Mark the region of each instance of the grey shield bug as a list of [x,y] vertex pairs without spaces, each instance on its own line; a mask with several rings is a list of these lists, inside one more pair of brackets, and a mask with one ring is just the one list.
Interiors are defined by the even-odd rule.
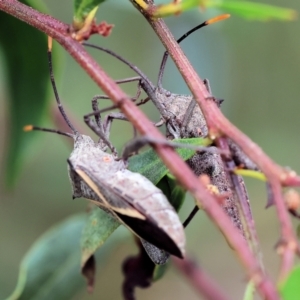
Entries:
[[[90,200],[108,213],[110,213],[140,238],[151,259],[158,264],[165,263],[169,253],[183,259],[185,252],[185,236],[183,227],[174,209],[160,190],[147,179],[138,173],[134,173],[126,169],[126,161],[118,159],[116,150],[108,140],[110,124],[101,124],[100,115],[95,114],[96,122],[91,119],[90,115],[86,115],[84,119],[88,126],[99,135],[101,141],[95,142],[88,136],[80,134],[74,127],[69,120],[60,101],[53,75],[51,50],[53,41],[49,37],[48,54],[51,83],[60,113],[73,133],[69,133],[29,125],[24,127],[25,131],[39,130],[61,134],[74,139],[74,148],[68,160],[68,170],[73,192],[73,198],[83,197]],[[111,150],[112,154],[106,153],[107,147]]]
[[[191,95],[181,95],[172,93],[162,88],[161,82],[168,54],[166,51],[162,61],[158,79],[158,88],[153,84],[141,70],[117,54],[110,50],[102,47],[86,43],[82,44],[105,52],[117,58],[127,65],[140,76],[140,85],[149,97],[145,100],[140,101],[144,104],[147,100],[151,100],[159,111],[161,115],[161,121],[156,124],[156,127],[166,123],[166,135],[168,139],[201,137],[205,137],[209,134],[205,119],[201,110]],[[190,158],[187,162],[197,176],[204,174],[208,175],[212,184],[217,187],[220,194],[228,195],[223,202],[223,207],[235,226],[243,233],[243,229],[239,214],[236,196],[232,183],[222,159],[219,153],[213,153],[206,151],[195,154],[191,159]],[[255,169],[256,167],[243,153],[238,146],[233,143],[228,139],[228,143],[231,151],[232,158],[239,164],[243,164],[246,168]],[[222,15],[204,22],[192,29],[176,41],[179,43],[196,30],[229,17],[229,15]],[[247,193],[242,179],[240,178],[240,185],[239,189],[243,194],[243,199],[248,200]],[[222,102],[212,97],[211,101],[216,101],[218,105]],[[210,91],[209,83],[205,80],[206,87]]]

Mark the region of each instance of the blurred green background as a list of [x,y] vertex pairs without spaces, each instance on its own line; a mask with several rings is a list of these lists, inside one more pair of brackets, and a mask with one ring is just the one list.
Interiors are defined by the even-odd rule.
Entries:
[[[299,155],[300,151],[299,135],[300,121],[298,116],[300,108],[299,84],[300,76],[300,20],[292,22],[250,22],[233,15],[229,20],[208,27],[196,33],[181,44],[201,78],[209,78],[214,96],[226,99],[221,108],[225,115],[264,149],[278,163],[300,171]],[[7,297],[13,290],[17,281],[19,264],[32,243],[49,227],[68,216],[86,210],[86,201],[79,199],[72,202],[71,191],[66,170],[66,160],[71,150],[66,138],[38,132],[36,142],[24,166],[14,189],[8,192],[3,179],[0,184],[0,299]],[[150,27],[133,7],[126,1],[110,0],[101,7],[97,15],[98,21],[104,20],[115,25],[112,35],[107,38],[95,37],[91,41],[115,51],[134,63],[155,82],[164,49]],[[224,239],[204,214],[200,211],[186,231],[188,253],[219,283],[232,299],[241,299],[245,286],[246,276]],[[66,59],[60,61],[57,79],[58,89],[63,101],[72,111],[83,128],[82,115],[91,111],[90,99],[101,91],[67,54],[62,53]],[[265,211],[266,195],[264,184],[253,180],[247,180],[253,211],[268,273],[275,278],[280,261],[273,248],[279,237],[277,216],[273,207]],[[84,289],[74,299],[121,299],[121,286],[122,282],[121,263],[125,257],[137,251],[131,240],[127,240],[111,254],[106,264],[97,269],[96,289],[93,295],[88,295]],[[137,290],[138,299],[200,299],[186,279],[172,266],[166,276],[147,290]],[[0,160],[1,180],[4,176],[5,147],[9,135],[7,109],[8,98],[4,70],[0,67],[0,148]],[[204,20],[221,12],[210,10],[204,13],[195,10],[166,20],[176,38]],[[114,78],[118,79],[135,75],[129,69],[106,55],[93,51],[101,66]],[[187,88],[173,64],[169,61],[164,79],[164,87],[176,93],[189,93]],[[67,23],[72,22],[72,1],[45,0],[53,16]],[[119,149],[133,135],[129,125],[118,121],[113,124],[112,141]],[[300,2],[295,0],[264,0],[265,3],[293,8],[300,12]],[[189,197],[181,213],[181,219],[185,218],[194,203]],[[158,120],[159,116],[150,104],[143,108],[153,120]],[[130,85],[124,89],[131,95],[135,93],[135,85]],[[0,66],[2,66],[4,58],[0,50]],[[43,125],[53,127],[46,119]],[[34,93],[34,82],[32,82],[32,93]],[[45,63],[47,63],[45,47]]]

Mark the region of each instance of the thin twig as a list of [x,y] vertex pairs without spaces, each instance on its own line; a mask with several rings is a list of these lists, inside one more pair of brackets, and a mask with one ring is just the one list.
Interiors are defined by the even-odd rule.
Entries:
[[204,295],[206,299],[215,300],[227,300],[229,299],[225,294],[218,286],[201,268],[197,263],[188,258],[186,258],[183,260],[172,257],[172,260],[175,266],[184,274],[185,274],[189,281],[200,294]]

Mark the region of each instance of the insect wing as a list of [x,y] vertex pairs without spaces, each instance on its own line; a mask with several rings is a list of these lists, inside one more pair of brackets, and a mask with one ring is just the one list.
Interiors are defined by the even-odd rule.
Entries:
[[[123,201],[125,201],[146,217],[146,220],[129,220],[126,215],[118,215],[123,221],[125,223],[131,227],[138,235],[159,248],[165,250],[174,255],[181,257],[184,255],[185,239],[184,229],[176,212],[162,192],[157,188],[146,178],[138,173],[134,173],[126,169],[124,169],[115,173],[114,177],[106,181],[113,188],[118,187],[119,193]],[[115,203],[111,203],[112,207]]]
[[173,255],[180,257],[184,256],[185,237],[182,225],[175,211],[168,201],[159,189],[154,186],[151,182],[141,175],[137,173],[133,173],[125,169],[118,171],[104,180],[102,176],[98,176],[83,166],[77,166],[75,171],[96,194],[107,207],[114,212],[119,219],[137,235],[155,246],[168,252]]

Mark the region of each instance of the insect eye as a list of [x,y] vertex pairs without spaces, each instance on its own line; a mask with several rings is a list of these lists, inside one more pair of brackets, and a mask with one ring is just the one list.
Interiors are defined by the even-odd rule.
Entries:
[[167,96],[165,97],[170,97],[171,96],[171,92],[170,91],[166,91],[165,95]]

